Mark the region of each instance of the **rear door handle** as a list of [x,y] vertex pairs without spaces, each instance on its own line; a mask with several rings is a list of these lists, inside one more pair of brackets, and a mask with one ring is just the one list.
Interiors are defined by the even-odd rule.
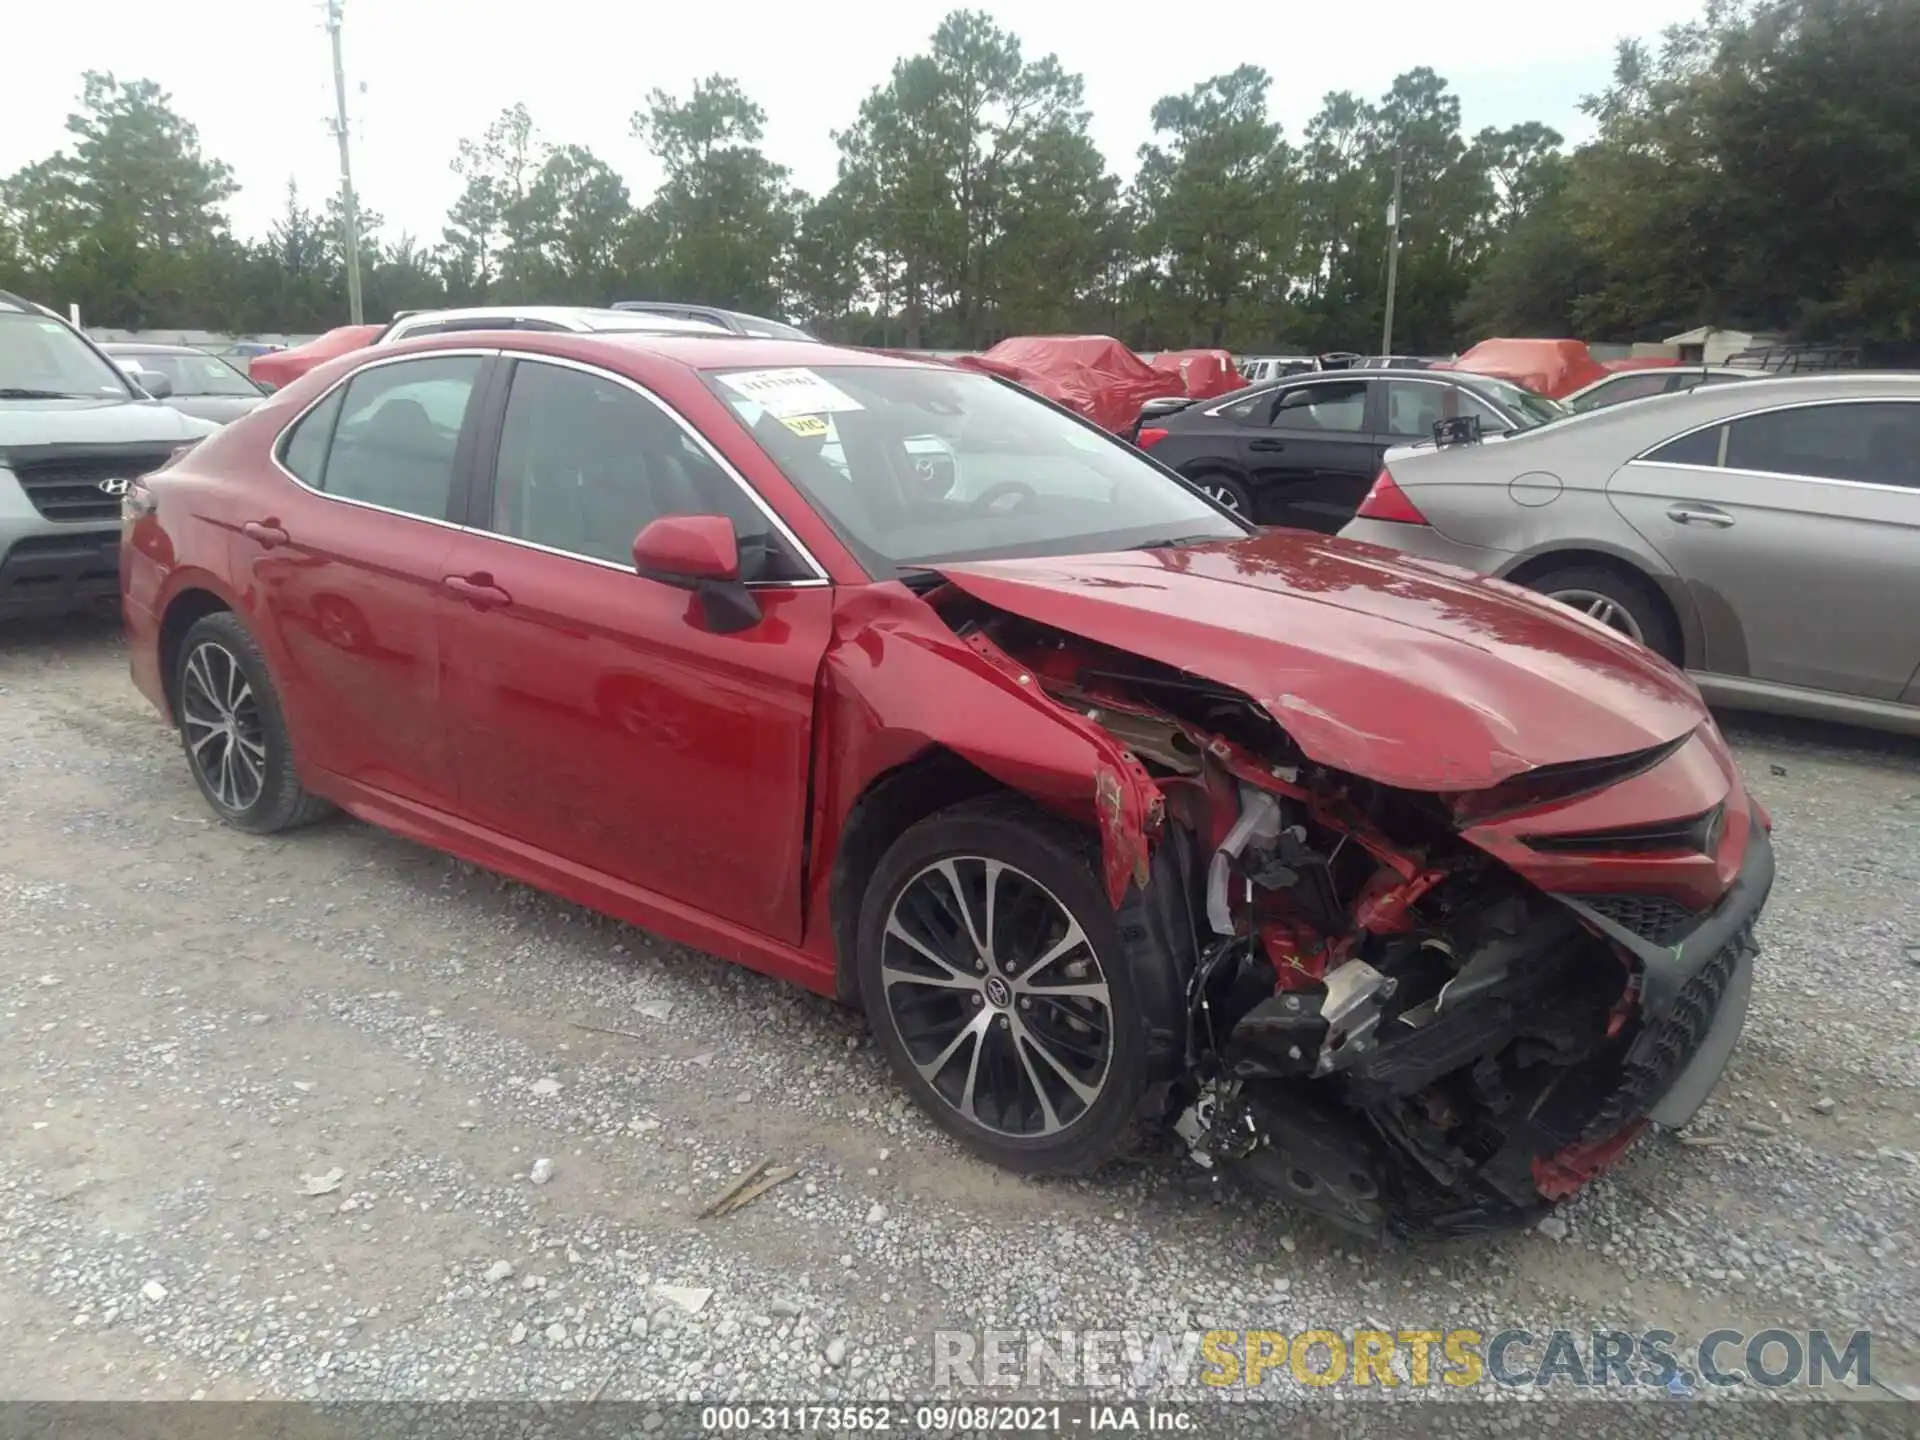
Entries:
[[1713,506],[1678,504],[1668,509],[1667,516],[1674,522],[1685,525],[1700,525],[1712,528],[1731,528],[1735,522],[1733,516]]
[[443,578],[443,587],[476,609],[483,610],[502,607],[511,603],[511,594],[493,583],[492,577],[487,572],[476,572],[466,576],[449,576]]
[[263,548],[270,549],[289,543],[290,539],[288,532],[278,524],[276,519],[271,518],[262,522],[246,522],[241,526],[243,534],[260,544]]
[[1270,439],[1255,439],[1249,442],[1249,449],[1256,452],[1277,452],[1286,450],[1286,442]]

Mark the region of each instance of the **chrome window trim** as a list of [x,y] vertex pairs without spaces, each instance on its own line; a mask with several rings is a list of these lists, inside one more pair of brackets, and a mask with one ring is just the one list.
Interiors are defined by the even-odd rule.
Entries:
[[269,452],[271,462],[280,473],[306,493],[333,502],[429,524],[603,567],[624,574],[635,574],[634,569],[603,558],[554,548],[488,529],[435,518],[330,493],[308,484],[282,463],[281,454],[293,430],[313,411],[357,377],[374,368],[434,359],[461,357],[496,358],[507,357],[576,370],[621,384],[654,405],[678,425],[736,485],[813,571],[813,577],[795,580],[746,582],[751,589],[812,588],[831,586],[831,577],[813,554],[741,474],[685,417],[646,387],[618,373],[580,361],[532,352],[495,348],[459,347],[376,358],[356,367],[308,403],[278,431]]
[[[390,365],[440,358],[491,358],[500,354],[500,350],[489,348],[450,348],[374,359],[363,364],[344,375],[306,405],[278,431],[269,452],[271,462],[280,473],[306,493],[337,503],[435,525],[456,531],[463,531],[469,528],[458,523],[330,493],[310,485],[286,466],[281,457],[292,431],[313,411],[356,378],[369,370]],[[479,388],[476,383],[475,392],[470,392],[469,406]]]
[[[1253,395],[1242,396],[1207,409],[1200,413],[1210,416],[1217,416],[1225,410],[1251,401],[1265,395],[1271,395],[1283,389],[1305,388],[1338,384],[1365,384],[1367,376],[1357,380],[1346,374],[1329,374],[1306,379],[1296,376],[1285,377]],[[1363,430],[1352,432],[1328,432],[1340,434],[1354,433],[1361,434],[1367,433]],[[1431,381],[1427,383],[1445,383],[1438,381]]]
[[[696,427],[667,402],[644,385],[618,373],[590,363],[533,352],[499,351],[521,363],[547,364],[611,381],[628,389],[670,418],[730,479],[814,573],[812,578],[788,581],[755,582],[761,588],[792,588],[830,585],[830,576],[814,555],[757,491]],[[632,566],[623,567],[602,558],[555,549],[479,527],[466,527],[477,533],[632,573]],[[511,402],[511,386],[506,401]]]
[[[1626,461],[1625,465],[1789,480],[1809,483],[1844,486],[1899,494],[1920,495],[1920,488],[1909,486],[1725,466],[1730,426],[1742,420],[1783,411],[1819,408],[1837,405],[1877,404],[1920,405],[1920,396],[1867,395],[1789,401],[1758,407],[1698,424],[1662,439]],[[1722,427],[1718,448],[1719,463],[1710,466],[1693,463],[1659,461],[1648,458],[1653,451],[1713,427]]]

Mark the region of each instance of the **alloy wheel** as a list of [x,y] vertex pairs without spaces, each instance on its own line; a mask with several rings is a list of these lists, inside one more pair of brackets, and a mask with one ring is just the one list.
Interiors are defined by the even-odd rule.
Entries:
[[187,658],[182,677],[181,718],[191,761],[209,792],[222,807],[237,814],[248,810],[260,800],[265,784],[267,753],[257,700],[238,659],[223,645],[210,640],[198,644]]
[[1020,1138],[1047,1138],[1069,1128],[1093,1107],[1107,1081],[1114,1044],[1112,997],[1092,945],[1067,907],[1039,882],[1010,864],[977,855],[939,859],[914,875],[897,895],[884,928],[881,973],[888,1015],[914,1067],[937,1095],[963,1118],[998,1135]]
[[1224,508],[1237,515],[1242,513],[1239,496],[1229,487],[1215,483],[1200,482],[1199,488],[1206,495]]
[[1566,589],[1551,592],[1548,597],[1580,611],[1611,629],[1643,644],[1645,640],[1640,624],[1627,607],[1611,597],[1594,590],[1582,589]]

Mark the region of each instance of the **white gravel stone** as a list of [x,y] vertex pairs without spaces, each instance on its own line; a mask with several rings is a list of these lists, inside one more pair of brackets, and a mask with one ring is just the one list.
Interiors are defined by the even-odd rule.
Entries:
[[528,1178],[534,1185],[543,1186],[550,1182],[555,1173],[555,1163],[551,1158],[541,1157],[534,1161],[529,1171]]

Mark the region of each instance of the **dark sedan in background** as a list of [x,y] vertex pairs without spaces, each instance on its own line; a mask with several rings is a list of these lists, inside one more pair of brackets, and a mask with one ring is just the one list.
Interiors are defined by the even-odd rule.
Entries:
[[1349,520],[1374,481],[1388,447],[1431,438],[1436,421],[1475,416],[1487,434],[1523,431],[1567,414],[1559,404],[1505,381],[1466,373],[1349,371],[1302,376],[1179,407],[1150,406],[1132,438],[1138,446],[1198,485],[1216,501],[1253,522],[1333,533]]

